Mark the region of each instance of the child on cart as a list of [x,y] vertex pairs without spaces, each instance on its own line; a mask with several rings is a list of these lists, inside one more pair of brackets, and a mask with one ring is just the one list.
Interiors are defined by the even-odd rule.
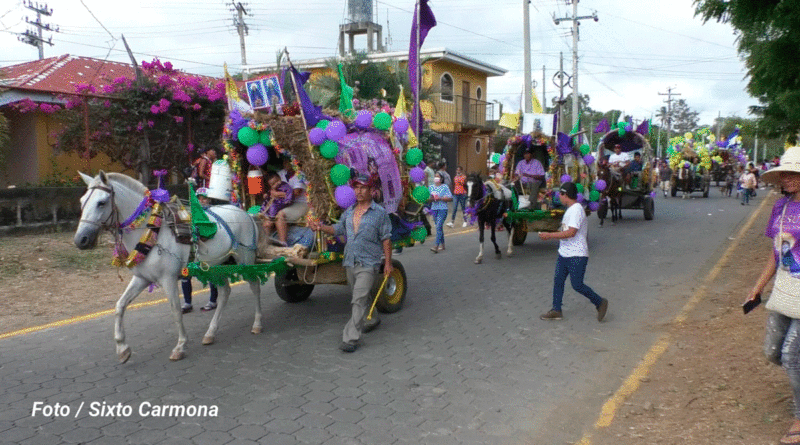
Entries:
[[[275,222],[278,212],[287,207],[293,202],[293,188],[286,182],[281,180],[280,176],[276,172],[271,172],[267,174],[268,191],[264,194],[264,201],[261,208],[261,212],[265,217],[263,221],[263,226],[268,235],[272,233],[276,226]],[[277,239],[271,238],[271,240],[277,244],[284,246],[286,245],[285,236],[285,232],[282,239]]]

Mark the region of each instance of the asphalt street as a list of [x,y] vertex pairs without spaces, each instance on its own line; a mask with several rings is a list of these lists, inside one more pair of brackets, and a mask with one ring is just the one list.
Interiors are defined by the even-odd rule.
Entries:
[[[213,346],[199,344],[212,315],[196,311],[184,316],[189,337],[187,357],[176,363],[167,359],[178,338],[167,304],[130,311],[126,316],[126,330],[133,355],[127,364],[116,363],[111,316],[0,340],[0,443],[169,444],[549,444],[577,442],[593,425],[605,400],[616,390],[716,261],[738,228],[768,193],[762,189],[749,207],[712,189],[711,197],[685,200],[657,196],[654,221],[645,221],[641,210],[623,210],[623,221],[599,229],[596,215],[590,215],[590,256],[585,282],[611,301],[606,321],[598,324],[594,307],[567,285],[562,321],[541,321],[538,316],[550,307],[557,242],[540,242],[533,232],[512,256],[496,260],[487,241],[483,265],[472,264],[477,252],[477,233],[449,234],[446,251],[435,255],[426,246],[409,248],[397,256],[408,273],[408,295],[402,311],[382,316],[382,326],[365,336],[360,350],[350,355],[337,350],[349,311],[349,292],[345,286],[317,286],[308,302],[290,304],[279,301],[271,282],[263,287],[264,334],[251,335],[252,301],[247,286],[236,286]],[[198,307],[205,303],[206,293],[195,297]],[[197,410],[216,409],[215,416]],[[507,233],[497,233],[504,246]]]

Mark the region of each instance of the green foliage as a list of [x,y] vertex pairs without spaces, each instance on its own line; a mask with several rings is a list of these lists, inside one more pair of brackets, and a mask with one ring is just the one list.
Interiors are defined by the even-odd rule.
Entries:
[[442,145],[434,143],[434,139],[435,133],[426,126],[418,137],[419,148],[423,151],[423,158],[424,162],[437,161],[441,160],[442,154],[441,155]]
[[800,99],[800,85],[797,81],[797,74],[800,70],[800,59],[793,56],[800,52],[800,2],[784,0],[695,0],[695,13],[706,22],[710,20],[731,24],[738,34],[738,51],[745,60],[749,75],[748,92],[758,99],[762,105],[750,108],[752,112],[761,117],[760,130],[771,136],[796,135],[800,130],[800,107],[796,107]]

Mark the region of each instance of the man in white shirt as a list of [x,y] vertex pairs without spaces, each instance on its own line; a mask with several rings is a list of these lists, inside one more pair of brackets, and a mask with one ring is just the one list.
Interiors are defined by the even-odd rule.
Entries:
[[599,296],[587,285],[583,281],[588,261],[588,245],[587,236],[588,224],[584,209],[577,201],[577,186],[571,182],[567,182],[561,185],[559,192],[559,199],[567,208],[562,219],[561,230],[557,232],[539,232],[539,238],[543,240],[560,239],[554,281],[552,309],[539,317],[544,320],[562,320],[562,301],[565,281],[569,274],[573,289],[588,298],[596,308],[598,321],[603,321],[608,307],[608,300]]
[[630,160],[627,154],[622,152],[621,144],[616,144],[614,147],[614,152],[609,158],[609,165],[616,167],[622,171],[627,167],[630,162]]

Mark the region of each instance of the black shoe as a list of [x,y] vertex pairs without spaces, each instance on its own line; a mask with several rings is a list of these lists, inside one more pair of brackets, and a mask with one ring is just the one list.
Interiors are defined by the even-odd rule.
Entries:
[[355,352],[357,348],[357,344],[353,344],[345,342],[342,342],[339,347],[340,350],[344,352],[349,353]]
[[608,307],[608,300],[604,298],[603,298],[601,302],[597,308],[597,320],[602,322],[606,314]]
[[380,325],[381,321],[381,319],[377,318],[375,318],[372,320],[365,321],[365,323],[362,330],[363,333],[368,333],[374,330]]
[[193,308],[191,304],[185,303],[182,306],[182,313],[186,314],[187,313],[192,312]]

